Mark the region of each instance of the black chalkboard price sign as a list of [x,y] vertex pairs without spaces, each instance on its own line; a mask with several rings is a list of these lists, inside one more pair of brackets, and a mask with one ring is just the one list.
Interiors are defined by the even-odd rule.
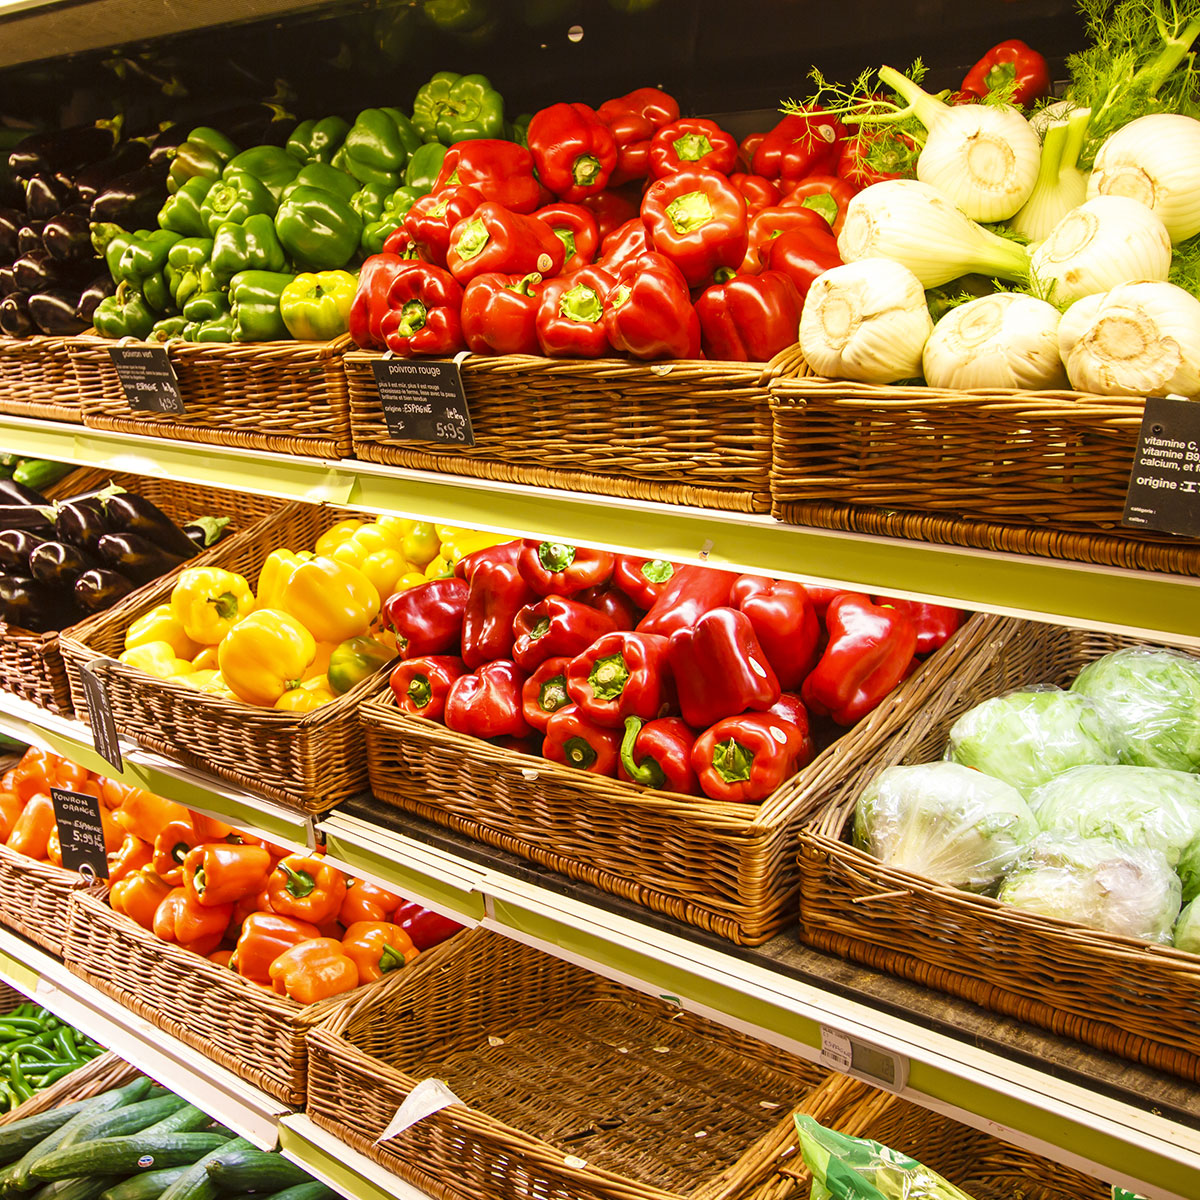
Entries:
[[475,444],[459,363],[454,360],[417,360],[385,358],[372,364],[390,438],[399,441],[420,441],[471,447]]
[[179,390],[178,381],[166,347],[140,343],[135,345],[118,345],[109,348],[109,354],[131,409],[179,415],[184,413],[184,403]]
[[88,794],[55,788],[51,788],[51,798],[54,806],[61,847],[63,865],[66,869],[79,871],[86,867],[98,879],[107,879],[108,871],[104,835],[99,799]]
[[78,667],[79,675],[83,688],[95,750],[119,772],[123,770],[123,760],[116,726],[106,685],[94,669],[95,663],[105,660],[94,660],[94,662]]
[[1123,519],[1125,526],[1159,531],[1194,538],[1200,537],[1200,403],[1176,398],[1148,397],[1131,473]]

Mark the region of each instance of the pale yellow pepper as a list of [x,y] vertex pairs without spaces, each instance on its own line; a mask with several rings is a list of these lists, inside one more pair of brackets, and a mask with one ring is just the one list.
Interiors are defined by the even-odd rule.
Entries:
[[400,577],[397,581],[395,587],[396,592],[403,591],[421,585],[430,581],[422,571],[409,571]]
[[287,691],[277,700],[274,706],[278,710],[302,714],[311,712],[337,698],[324,680],[313,679]]
[[438,525],[434,527],[441,543],[441,555],[453,565],[465,556],[480,550],[512,540],[511,535],[490,533],[477,530],[442,525]]
[[190,661],[179,657],[169,642],[161,640],[147,642],[125,651],[119,655],[119,661],[158,678],[167,679],[191,673],[195,670]]
[[171,595],[171,611],[192,641],[205,645],[217,645],[237,622],[253,611],[256,603],[247,582],[241,575],[216,567],[185,569],[178,578]]
[[314,557],[308,553],[297,554],[287,549],[279,548],[268,554],[259,573],[256,588],[257,605],[261,608],[276,608],[283,588],[291,574],[300,563]]
[[351,537],[365,525],[361,519],[349,519],[338,522],[318,538],[315,545],[315,551],[318,556],[328,556],[340,545]]
[[424,567],[438,555],[440,550],[440,542],[434,526],[427,522],[416,522],[403,538],[401,548],[408,561],[419,567]]
[[187,636],[182,625],[174,615],[170,603],[158,606],[133,622],[125,633],[125,649],[132,649],[150,642],[165,641],[172,646],[177,657],[191,659],[202,651],[202,647]]
[[220,672],[215,669],[201,669],[193,672],[175,677],[174,681],[201,691],[207,690],[214,680],[220,678]]
[[312,635],[296,618],[280,610],[258,609],[233,628],[219,646],[219,664],[224,681],[238,698],[248,703],[266,707],[274,705],[281,695],[297,685],[316,653],[316,645]]
[[296,618],[318,641],[338,643],[365,633],[382,605],[379,592],[366,576],[354,566],[319,556],[296,567],[284,587],[277,606]]
[[218,646],[206,646],[190,659],[195,670],[216,669],[218,665]]
[[430,580],[448,578],[454,576],[454,564],[447,559],[443,554],[439,554],[427,564],[422,582],[426,582]]

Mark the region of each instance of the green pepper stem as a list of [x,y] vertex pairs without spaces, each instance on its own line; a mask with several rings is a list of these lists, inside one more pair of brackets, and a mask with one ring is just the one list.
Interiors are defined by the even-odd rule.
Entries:
[[400,319],[397,332],[403,337],[410,337],[426,325],[427,309],[421,301],[414,299],[405,303],[400,312]]
[[538,558],[542,567],[549,572],[556,573],[566,570],[574,562],[576,555],[576,547],[568,544],[545,541],[538,546]]
[[313,876],[307,872],[296,871],[281,862],[278,867],[284,872],[287,879],[286,890],[294,898],[304,898],[311,894],[315,888],[316,882]]
[[584,738],[580,736],[576,736],[567,740],[563,745],[564,755],[568,764],[578,769],[586,770],[596,762],[598,755],[593,746]]
[[666,206],[665,213],[672,224],[676,233],[683,234],[692,232],[713,220],[713,210],[708,196],[700,190],[678,196]]
[[731,738],[714,746],[712,761],[713,768],[726,784],[749,781],[754,752]]
[[634,757],[637,740],[644,722],[634,715],[625,719],[625,729],[620,752],[622,767],[632,781],[651,788],[661,788],[666,780],[664,770],[653,757],[647,756],[640,764],[636,763]]
[[559,308],[560,315],[570,320],[594,324],[600,321],[603,315],[603,305],[596,291],[587,285],[580,283],[563,293],[560,299]]
[[598,659],[589,674],[588,681],[594,696],[597,700],[611,701],[616,700],[622,695],[630,677],[628,666],[622,654],[618,652]]
[[582,155],[575,159],[572,169],[572,174],[575,184],[582,186],[589,186],[599,178],[602,168],[598,159],[591,155]]
[[697,161],[712,152],[713,147],[708,138],[700,134],[685,134],[674,140],[672,146],[679,161],[692,162]]
[[230,592],[225,592],[216,597],[207,597],[208,603],[214,606],[218,617],[222,620],[230,620],[237,616],[239,611],[239,606],[236,596]]
[[388,973],[404,967],[406,961],[402,953],[390,945],[385,945],[380,956],[379,965],[381,972]]
[[407,690],[407,695],[414,705],[419,708],[425,707],[430,703],[432,696],[432,688],[428,675],[417,675],[410,681]]

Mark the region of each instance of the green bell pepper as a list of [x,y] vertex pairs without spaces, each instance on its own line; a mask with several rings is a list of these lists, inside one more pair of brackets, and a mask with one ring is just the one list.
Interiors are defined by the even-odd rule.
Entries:
[[212,320],[232,310],[227,295],[221,291],[196,292],[183,307],[183,315],[186,320],[200,323]]
[[308,164],[301,169],[293,181],[283,189],[281,200],[286,200],[296,188],[303,186],[314,187],[349,201],[360,189],[362,185],[354,178],[343,171],[326,164],[318,162]]
[[188,321],[184,316],[172,316],[163,318],[156,322],[150,331],[147,340],[159,342],[166,342],[174,338],[181,338]]
[[205,235],[206,228],[201,211],[202,204],[213,184],[213,180],[198,174],[187,180],[164,204],[158,215],[158,223],[161,228],[171,230],[187,237]]
[[360,239],[360,248],[365,256],[381,253],[383,244],[389,235],[402,224],[405,215],[422,193],[416,188],[403,187],[397,189],[384,199],[377,216],[372,219],[364,218],[363,230]]
[[528,128],[532,120],[533,114],[529,113],[523,113],[514,118],[507,128],[508,139],[524,147],[528,146]]
[[212,272],[220,287],[226,287],[235,274],[245,270],[283,271],[287,264],[286,256],[275,229],[274,219],[266,214],[254,214],[241,223],[227,221],[218,226],[215,232],[210,262]]
[[201,273],[211,257],[214,243],[213,239],[204,237],[183,238],[169,250],[165,272],[167,284],[176,307],[182,309],[190,297],[199,291],[212,289],[202,288]]
[[280,313],[289,334],[297,340],[328,341],[348,331],[349,314],[357,288],[357,276],[347,271],[325,271],[317,273],[306,273],[296,276],[283,290],[280,297]]
[[142,277],[140,284],[140,289],[148,305],[159,314],[167,314],[173,311],[173,303],[171,291],[165,268]]
[[237,332],[237,322],[232,311],[227,311],[212,320],[192,323],[186,336],[189,340],[201,343],[228,343],[235,340]]
[[149,306],[139,290],[122,281],[114,295],[102,300],[93,314],[92,323],[97,332],[104,337],[117,339],[127,337],[145,339],[157,321],[157,315]]
[[394,188],[402,185],[404,169],[410,156],[422,143],[422,137],[403,113],[393,108],[370,108],[360,112],[344,143],[332,159],[332,165],[348,173],[362,183],[382,183]]
[[235,171],[244,171],[258,179],[267,189],[277,204],[285,186],[295,178],[299,170],[298,162],[282,148],[271,145],[261,145],[243,151],[230,160],[223,169],[222,178],[228,180]]
[[438,141],[447,146],[466,140],[504,137],[505,129],[503,99],[486,76],[479,74],[460,75],[454,72],[442,71],[434,74],[428,83],[419,89],[413,102],[413,124],[425,142]]
[[234,143],[214,128],[201,126],[192,130],[185,141],[177,149],[170,166],[167,181],[167,191],[173,195],[190,178],[199,175],[214,181],[220,178],[223,166],[240,151]]
[[281,340],[289,336],[280,311],[280,302],[283,291],[296,277],[286,273],[246,270],[234,276],[229,285],[230,310],[234,323],[233,340],[241,342]]
[[286,152],[302,164],[318,163],[329,164],[337,150],[341,147],[352,126],[342,118],[335,115],[319,119],[312,119],[301,122],[292,132],[286,144]]
[[213,237],[219,225],[227,221],[242,222],[252,215],[262,213],[274,216],[276,209],[276,202],[264,183],[256,177],[244,171],[236,171],[229,176],[214,184],[202,204],[202,214],[208,234]]
[[405,170],[405,186],[422,189],[422,195],[433,190],[448,148],[439,142],[430,142],[421,146],[410,158]]
[[281,205],[275,218],[275,228],[284,250],[298,267],[312,270],[335,269],[345,266],[358,250],[362,231],[362,218],[347,202],[317,188],[299,187]]
[[181,235],[171,230],[135,230],[121,252],[116,271],[111,274],[116,282],[126,281],[140,287],[144,279],[162,271],[167,264],[169,251],[181,239]]

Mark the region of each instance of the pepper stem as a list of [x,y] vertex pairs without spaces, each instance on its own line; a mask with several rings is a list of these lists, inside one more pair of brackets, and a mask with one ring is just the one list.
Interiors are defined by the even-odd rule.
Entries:
[[307,872],[294,870],[281,862],[278,867],[284,872],[287,879],[286,890],[294,898],[305,898],[314,891],[316,884],[314,877]]
[[595,183],[601,173],[602,167],[598,159],[590,155],[582,155],[575,159],[572,170],[572,174],[575,184],[582,186],[587,186]]
[[754,752],[731,738],[714,746],[712,761],[713,768],[726,784],[749,781]]
[[662,787],[666,780],[665,773],[655,758],[648,755],[639,765],[634,760],[637,740],[644,722],[634,715],[625,719],[625,730],[620,751],[622,767],[631,780],[644,786],[657,789]]
[[563,746],[564,755],[568,764],[578,769],[586,770],[596,762],[598,755],[596,751],[586,739],[580,736],[576,736],[567,740]]
[[406,961],[402,953],[390,945],[385,945],[380,955],[379,966],[381,972],[388,973],[399,969],[405,966]]
[[570,320],[594,324],[600,321],[603,315],[603,306],[596,291],[587,285],[580,283],[563,293],[560,299],[559,308],[560,315]]
[[672,146],[679,161],[697,161],[712,152],[713,146],[707,137],[697,134],[686,134],[674,140]]
[[545,541],[538,546],[538,558],[541,565],[547,572],[556,573],[566,570],[574,562],[576,555],[576,547],[572,545]]
[[219,618],[223,620],[230,620],[238,615],[239,607],[236,596],[230,592],[225,592],[216,597],[208,597],[207,602],[213,605]]
[[564,261],[568,261],[576,254],[576,242],[574,234],[571,230],[564,227],[553,227],[552,231],[559,239],[563,244],[565,252]]
[[475,257],[482,252],[491,239],[486,226],[482,220],[476,218],[469,221],[465,224],[454,246],[456,254],[463,260],[468,260]]
[[566,706],[570,701],[566,686],[565,675],[561,673],[543,682],[541,686],[538,697],[538,708],[544,713],[553,713]]
[[400,312],[400,319],[397,332],[403,337],[410,337],[426,325],[427,309],[421,301],[414,299],[405,303]]
[[665,213],[672,224],[676,233],[683,234],[689,233],[713,221],[713,210],[708,196],[702,191],[695,191],[678,196],[666,206]]
[[407,690],[407,695],[415,706],[421,708],[426,707],[432,699],[432,688],[428,675],[417,675],[410,681]]
[[589,674],[588,681],[592,689],[594,697],[601,700],[610,701],[616,700],[622,695],[631,675],[626,662],[621,652],[598,659]]

